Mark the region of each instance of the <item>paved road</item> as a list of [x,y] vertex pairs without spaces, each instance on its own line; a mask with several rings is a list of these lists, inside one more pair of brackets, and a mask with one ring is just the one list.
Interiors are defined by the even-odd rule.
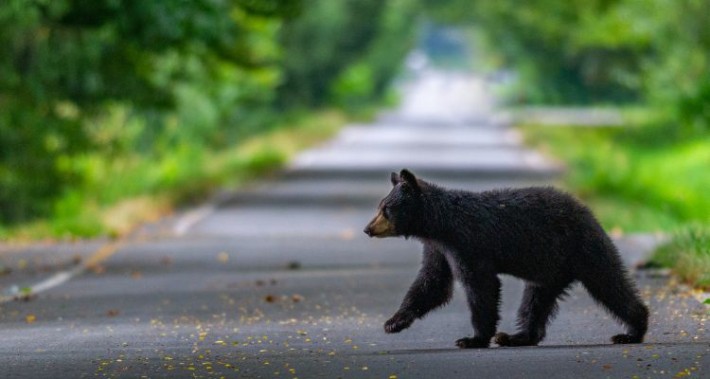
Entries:
[[[710,350],[706,309],[681,291],[667,286],[668,278],[637,273],[641,293],[653,312],[646,344],[614,347],[607,340],[622,328],[599,308],[581,288],[574,288],[540,347],[458,350],[453,341],[472,333],[461,289],[457,288],[452,303],[397,335],[385,335],[381,325],[396,309],[417,270],[420,258],[417,242],[402,240],[370,240],[361,232],[379,200],[389,189],[389,172],[406,167],[423,176],[447,185],[474,190],[548,182],[559,174],[559,167],[521,146],[514,132],[494,122],[491,102],[482,83],[461,74],[430,73],[409,87],[403,106],[372,124],[350,126],[330,143],[300,155],[284,174],[236,193],[223,194],[216,204],[207,205],[146,230],[123,242],[97,241],[72,244],[49,244],[20,248],[1,247],[0,267],[0,378],[116,377],[229,378],[425,378],[449,376],[495,378],[561,378],[709,376]],[[512,331],[522,283],[505,277],[500,330]],[[618,241],[630,265],[642,258],[652,244],[647,238],[628,238]],[[41,292],[23,301],[6,301],[28,285]]]

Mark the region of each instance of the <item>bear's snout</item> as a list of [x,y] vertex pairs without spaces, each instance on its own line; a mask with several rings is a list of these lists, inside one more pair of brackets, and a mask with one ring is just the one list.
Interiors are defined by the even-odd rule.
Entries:
[[364,233],[370,237],[372,237],[372,231],[369,225],[368,226],[367,225],[363,231]]
[[366,234],[370,237],[376,237],[381,238],[393,236],[395,235],[394,225],[383,215],[381,210],[370,223],[365,227],[364,232]]

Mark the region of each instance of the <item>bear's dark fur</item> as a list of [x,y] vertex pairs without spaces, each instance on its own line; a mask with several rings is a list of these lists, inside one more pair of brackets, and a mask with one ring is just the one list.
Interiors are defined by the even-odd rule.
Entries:
[[[451,297],[454,278],[458,279],[465,290],[474,330],[474,337],[460,339],[455,343],[462,348],[487,348],[492,338],[501,346],[537,345],[545,336],[546,326],[555,314],[558,300],[575,280],[581,282],[594,299],[627,327],[627,333],[613,336],[612,343],[641,343],[647,330],[648,310],[641,300],[620,259],[617,249],[587,207],[568,195],[549,187],[492,190],[478,193],[445,189],[417,178],[406,169],[399,174],[392,173],[393,189],[380,203],[377,215],[364,230],[370,237],[411,236],[424,243],[423,266],[396,313],[383,325],[386,333],[397,333],[409,327],[414,320],[447,303]],[[497,274],[508,274],[527,281],[518,315],[519,332],[515,334],[495,333],[499,319],[500,282]]]

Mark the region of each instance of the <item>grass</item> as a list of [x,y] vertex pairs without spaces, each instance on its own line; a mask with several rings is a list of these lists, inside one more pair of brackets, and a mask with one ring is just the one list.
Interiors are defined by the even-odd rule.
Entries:
[[61,197],[55,205],[53,217],[0,230],[0,240],[18,242],[45,239],[85,238],[106,235],[115,237],[126,234],[139,224],[154,221],[171,213],[175,208],[205,200],[216,188],[235,188],[255,178],[266,175],[282,167],[296,152],[330,138],[349,118],[342,111],[328,110],[293,117],[267,132],[250,137],[238,144],[218,151],[213,151],[194,144],[181,145],[161,158],[153,160],[140,155],[124,156],[109,160],[102,156],[87,156],[72,160],[71,164],[80,165],[81,171],[91,173],[86,183]]
[[710,136],[676,140],[651,127],[637,126],[628,128],[612,127],[579,128],[551,127],[536,125],[527,125],[520,127],[527,142],[553,157],[566,163],[568,168],[568,174],[564,179],[563,186],[577,194],[593,208],[605,227],[626,232],[653,231],[666,231],[693,222],[708,223],[710,219],[710,197],[705,194],[710,185]]
[[706,225],[689,225],[674,233],[672,240],[658,249],[653,256],[653,261],[663,266],[672,267],[675,273],[686,282],[695,284],[697,286],[706,290],[710,290],[710,228]]
[[653,259],[658,263],[672,268],[681,279],[703,288],[710,288],[710,197],[706,194],[710,186],[710,137],[707,133],[690,135],[670,126],[660,126],[644,122],[622,127],[615,126],[590,128],[568,127],[554,127],[539,125],[524,125],[520,127],[527,142],[547,154],[567,164],[568,172],[561,185],[577,195],[591,207],[605,228],[619,233],[636,232],[673,232],[669,244],[659,249]]

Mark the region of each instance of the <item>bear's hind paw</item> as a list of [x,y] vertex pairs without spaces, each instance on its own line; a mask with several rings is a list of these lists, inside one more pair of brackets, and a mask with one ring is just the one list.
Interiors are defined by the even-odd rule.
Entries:
[[472,338],[462,338],[456,341],[456,346],[463,349],[472,348],[488,348],[490,344],[490,340],[488,340],[478,337],[474,337]]
[[635,336],[628,334],[619,334],[612,337],[611,340],[614,344],[629,344],[640,343],[642,342],[642,338],[637,336]]

